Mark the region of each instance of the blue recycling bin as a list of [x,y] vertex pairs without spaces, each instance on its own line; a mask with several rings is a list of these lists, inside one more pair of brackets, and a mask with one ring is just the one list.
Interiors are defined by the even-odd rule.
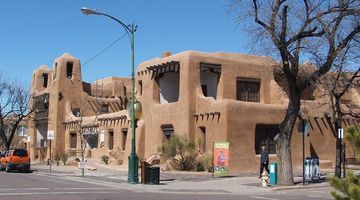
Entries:
[[273,185],[277,184],[277,162],[272,162],[274,163],[271,163],[269,171],[270,171],[270,184]]

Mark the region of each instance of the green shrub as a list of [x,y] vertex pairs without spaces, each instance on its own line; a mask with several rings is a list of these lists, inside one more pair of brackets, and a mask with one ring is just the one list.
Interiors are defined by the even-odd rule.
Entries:
[[344,197],[338,194],[334,191],[331,192],[331,195],[337,200],[356,200],[360,199],[360,178],[357,177],[354,173],[350,172],[345,176],[347,177],[343,178],[333,177],[329,180],[332,187],[333,187],[342,193],[343,193]]
[[196,152],[195,143],[193,140],[189,140],[187,136],[181,136],[174,134],[172,134],[169,140],[162,145],[158,150],[160,154],[162,160],[167,160],[171,159],[174,160],[177,166],[177,169],[183,171],[196,170],[197,164],[197,160],[198,152]]
[[[347,173],[347,174],[345,178],[332,177],[330,178],[330,182],[331,186],[341,192],[344,196],[339,195],[335,191],[331,192],[331,195],[337,200],[356,200],[360,199],[360,178],[355,175],[355,174],[351,172]],[[360,132],[356,131],[356,128],[353,126],[348,126],[347,129],[345,136],[345,139],[349,140],[352,144],[354,148],[358,155],[357,158],[360,162]]]
[[198,159],[197,168],[196,170],[199,171],[206,171],[211,172],[212,170],[212,156],[211,152],[207,152],[203,155],[200,155],[202,156]]
[[102,155],[101,158],[101,159],[104,163],[105,164],[107,165],[108,163],[108,159],[110,158],[106,155]]
[[64,165],[68,164],[67,163],[68,158],[68,154],[64,152],[62,152],[60,156],[61,159]]

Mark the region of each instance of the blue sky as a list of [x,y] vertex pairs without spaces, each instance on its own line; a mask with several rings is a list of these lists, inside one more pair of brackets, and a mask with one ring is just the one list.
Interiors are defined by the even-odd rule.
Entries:
[[[87,16],[83,15],[80,9],[85,6],[113,16],[127,24],[133,21],[138,25],[138,30],[135,34],[135,68],[141,62],[160,56],[165,51],[169,51],[173,54],[188,50],[211,52],[223,51],[227,52],[248,53],[246,46],[247,39],[232,17],[228,14],[225,0],[134,0],[130,1],[112,0],[64,0],[60,1],[42,0],[0,0],[0,71],[14,78],[21,80],[30,85],[32,71],[44,64],[53,69],[54,59],[68,52],[73,56],[80,59],[83,64],[124,34],[124,29],[116,22],[104,16],[91,15]],[[131,71],[130,48],[130,40],[125,37],[109,49],[84,66],[82,70],[83,81],[90,82],[109,76],[130,76]]]

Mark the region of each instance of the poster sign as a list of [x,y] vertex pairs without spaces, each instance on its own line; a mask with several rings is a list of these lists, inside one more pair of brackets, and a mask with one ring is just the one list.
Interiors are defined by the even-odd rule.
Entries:
[[31,141],[31,137],[29,136],[27,136],[27,142],[30,142]]
[[81,161],[79,164],[79,168],[81,169],[85,169],[85,161]]
[[105,130],[101,130],[100,133],[100,145],[102,149],[104,147],[105,135]]
[[229,144],[228,142],[224,142],[222,143],[214,143],[214,174],[217,175],[224,175],[228,174],[229,170]]
[[48,130],[47,135],[47,139],[49,140],[53,140],[54,138],[54,131],[52,130]]

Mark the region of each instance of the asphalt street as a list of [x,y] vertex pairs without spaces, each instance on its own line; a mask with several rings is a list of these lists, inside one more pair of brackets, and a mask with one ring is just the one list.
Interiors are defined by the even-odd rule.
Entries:
[[[51,174],[46,171],[36,169],[31,173],[23,173],[11,172],[13,173],[0,172],[0,199],[32,199],[47,200],[51,199],[72,200],[76,199],[83,200],[112,200],[119,199],[130,200],[134,199],[167,200],[186,200],[190,199],[199,200],[222,199],[224,200],[237,199],[300,199],[332,199],[330,192],[333,188],[327,187],[302,189],[284,190],[275,191],[269,190],[266,193],[257,186],[247,186],[249,190],[260,191],[257,193],[247,193],[245,190],[243,194],[241,192],[234,194],[229,193],[220,189],[211,189],[201,188],[183,189],[175,187],[166,187],[168,183],[164,180],[162,185],[141,185],[143,184],[131,185],[126,183],[126,178],[123,174],[117,175],[116,173],[103,175],[87,175],[83,178],[77,174],[67,173],[57,173],[54,170]],[[193,182],[200,186],[203,182]],[[179,181],[179,186],[185,183]]]

